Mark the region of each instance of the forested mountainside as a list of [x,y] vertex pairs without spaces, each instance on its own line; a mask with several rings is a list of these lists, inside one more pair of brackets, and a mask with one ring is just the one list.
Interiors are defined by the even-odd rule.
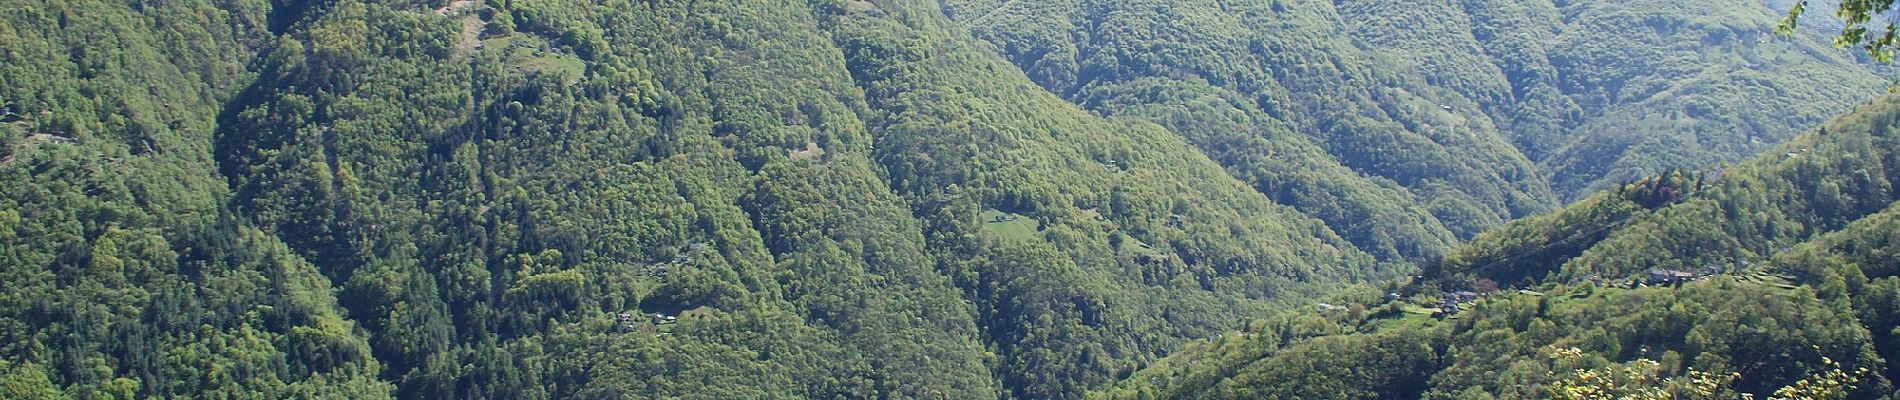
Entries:
[[[1078,398],[1103,389],[1198,338],[1257,327],[1253,320],[1418,271],[1415,262],[1479,259],[1482,246],[1452,251],[1462,237],[1517,216],[1554,209],[1563,198],[1559,176],[1599,182],[1609,172],[1549,170],[1514,133],[1541,132],[1561,139],[1549,154],[1604,136],[1564,123],[1547,132],[1494,121],[1529,106],[1527,96],[1457,89],[1419,72],[1427,59],[1371,51],[1366,33],[1326,27],[1342,19],[1332,5],[1272,3],[1222,19],[1267,42],[1193,53],[1232,57],[1231,63],[1182,56],[1167,46],[1126,43],[1120,68],[1077,64],[1074,83],[1051,84],[1047,68],[1019,67],[1022,56],[968,18],[973,5],[922,0],[0,1],[0,398]],[[1676,47],[1676,36],[1620,44],[1654,51],[1606,54],[1575,63],[1675,60],[1680,51],[1715,66],[1736,61],[1777,108],[1730,101],[1746,91],[1712,91],[1693,124],[1670,118],[1687,136],[1752,132],[1766,142],[1859,98],[1877,79],[1809,36]],[[1644,109],[1604,76],[1573,92],[1551,86],[1566,121],[1605,121],[1612,108]],[[1769,8],[1742,19],[1688,7],[1658,9],[1749,35]],[[1650,102],[1686,101],[1665,94],[1682,75],[1657,75],[1631,96]],[[1194,60],[1233,69],[1222,79],[1153,60]],[[1803,247],[1817,260],[1849,260],[1857,253]],[[1748,149],[1721,147],[1684,166],[1725,159]],[[1664,73],[1656,64],[1630,67],[1630,74]]]
[[1322,219],[1367,251],[1430,260],[1455,242],[1505,220],[1546,212],[1561,202],[1627,181],[1673,169],[1694,169],[1756,153],[1875,95],[1881,80],[1843,53],[1829,50],[1824,35],[1809,30],[1788,38],[1771,34],[1789,4],[1706,0],[1606,1],[1180,0],[949,0],[946,12],[1024,70],[1037,83],[1101,114],[1156,121],[1186,138],[1256,190]]
[[245,67],[255,53],[269,44],[270,7],[262,2],[167,2],[136,9],[126,3],[97,1],[6,2],[0,9],[0,134],[0,338],[0,398],[25,399],[188,396],[238,398],[388,398],[391,385],[380,376],[389,372],[372,352],[367,337],[337,304],[320,266],[226,207],[231,193],[214,168],[211,139],[221,107],[254,75]]
[[[1669,392],[1675,398],[1730,398],[1742,392],[1765,398],[1891,398],[1897,374],[1889,363],[1899,357],[1900,270],[1896,266],[1900,169],[1900,98],[1889,97],[1806,133],[1768,153],[1703,173],[1678,172],[1619,186],[1553,214],[1518,221],[1485,233],[1430,269],[1421,280],[1385,285],[1386,296],[1369,287],[1338,296],[1329,306],[1256,322],[1243,332],[1196,344],[1100,395],[1106,398],[1184,398],[1285,397],[1289,394],[1340,393],[1340,398],[1481,398],[1564,397],[1563,391],[1586,385],[1617,397]],[[1475,301],[1460,292],[1486,297]]]
[[6,198],[6,346],[0,355],[22,394],[153,396],[240,393],[268,398],[321,394],[351,398],[886,397],[1063,398],[1103,384],[1191,338],[1239,328],[1239,321],[1328,286],[1391,276],[1402,266],[1378,262],[1314,220],[1248,189],[1178,137],[1156,125],[1098,118],[1038,88],[949,28],[931,3],[769,2],[702,3],[560,1],[444,4],[360,2],[142,5],[81,1],[16,3],[5,10]]

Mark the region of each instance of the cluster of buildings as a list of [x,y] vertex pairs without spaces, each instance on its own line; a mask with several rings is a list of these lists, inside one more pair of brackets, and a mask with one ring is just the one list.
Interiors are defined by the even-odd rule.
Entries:
[[1441,300],[1438,309],[1434,311],[1433,318],[1441,318],[1458,313],[1462,305],[1474,302],[1488,295],[1489,294],[1480,293],[1469,291],[1458,291],[1456,292],[1448,292],[1442,293]]
[[[1687,283],[1706,279],[1729,272],[1729,265],[1721,264],[1710,264],[1701,268],[1688,270],[1668,269],[1652,269],[1644,276],[1633,277],[1626,281],[1631,289],[1641,285],[1656,286],[1677,286]],[[1441,293],[1441,299],[1432,315],[1435,319],[1457,314],[1465,304],[1472,303],[1489,296],[1490,292],[1457,291]],[[1591,274],[1570,283],[1592,282],[1602,287],[1606,280],[1602,276]],[[1732,265],[1735,271],[1748,268],[1748,263],[1741,261],[1734,261]],[[1518,293],[1542,297],[1544,293],[1519,289]],[[1398,293],[1391,293],[1386,296],[1388,301],[1399,301],[1402,296]],[[1330,305],[1320,304],[1323,312]]]
[[651,332],[657,331],[660,325],[678,323],[678,317],[661,314],[653,314],[646,322],[639,321],[633,314],[625,313],[620,313],[616,315],[616,326],[624,332],[634,332],[638,331]]
[[1710,265],[1700,269],[1687,271],[1660,269],[1649,271],[1646,282],[1649,285],[1678,285],[1707,278],[1724,272],[1720,265]]
[[670,263],[666,263],[653,265],[647,269],[647,273],[650,277],[662,279],[669,273],[671,266],[682,265],[692,262],[693,258],[701,254],[706,250],[708,245],[705,243],[693,243],[686,246],[682,251],[678,252]]

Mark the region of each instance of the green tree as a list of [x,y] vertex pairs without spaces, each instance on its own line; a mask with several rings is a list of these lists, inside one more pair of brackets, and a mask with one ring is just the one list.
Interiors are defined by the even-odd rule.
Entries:
[[[1857,46],[1878,61],[1884,62],[1891,61],[1895,51],[1896,40],[1900,40],[1900,33],[1896,33],[1896,22],[1889,12],[1895,6],[1896,0],[1840,0],[1835,14],[1844,25],[1832,43],[1837,47]],[[1786,35],[1791,34],[1798,25],[1801,17],[1807,12],[1808,0],[1802,0],[1795,4],[1777,27],[1777,32]]]

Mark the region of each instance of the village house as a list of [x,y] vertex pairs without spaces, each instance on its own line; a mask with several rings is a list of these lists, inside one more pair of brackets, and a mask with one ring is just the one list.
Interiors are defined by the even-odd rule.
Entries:
[[1649,272],[1648,285],[1671,285],[1684,283],[1696,280],[1703,276],[1694,272],[1675,270],[1653,270]]

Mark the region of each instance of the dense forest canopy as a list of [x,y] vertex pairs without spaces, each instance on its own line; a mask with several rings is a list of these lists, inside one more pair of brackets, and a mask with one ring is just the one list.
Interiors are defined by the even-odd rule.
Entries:
[[[1294,398],[1475,398],[1549,395],[1615,375],[1646,382],[1615,393],[1773,393],[1784,388],[1834,388],[1858,398],[1891,397],[1897,289],[1892,259],[1895,102],[1888,99],[1800,135],[1879,92],[1882,57],[1828,47],[1835,27],[1785,15],[1786,2],[1473,0],[1135,0],[603,0],[0,0],[0,399],[213,398],[463,399],[788,398],[1076,399],[1091,396]],[[1670,289],[1609,284],[1657,270],[1702,270],[1714,264],[1726,275]],[[1442,292],[1500,293],[1448,321],[1426,317]],[[1805,25],[1773,35],[1784,17]]]

